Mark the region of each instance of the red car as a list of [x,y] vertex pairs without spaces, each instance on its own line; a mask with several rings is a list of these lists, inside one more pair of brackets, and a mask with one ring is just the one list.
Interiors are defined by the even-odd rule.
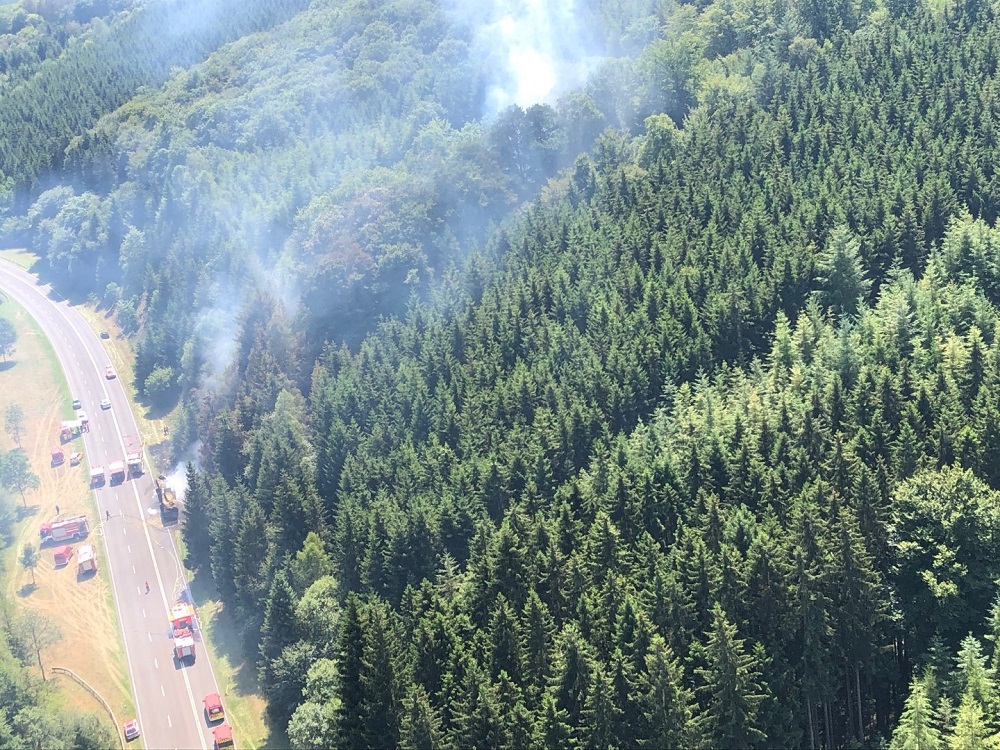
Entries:
[[203,700],[207,717],[210,723],[224,719],[225,715],[220,697],[216,692],[205,696]]

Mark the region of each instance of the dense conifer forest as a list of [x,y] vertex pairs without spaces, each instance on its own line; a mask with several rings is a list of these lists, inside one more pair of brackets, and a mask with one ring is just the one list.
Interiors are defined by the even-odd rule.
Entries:
[[[0,54],[0,120],[0,165],[7,182],[4,234],[42,255],[49,278],[112,309],[137,346],[136,386],[155,409],[178,405],[176,453],[198,447],[189,469],[183,534],[191,565],[213,580],[242,623],[246,657],[256,664],[269,718],[298,747],[983,748],[1000,742],[1000,182],[1000,6],[983,0],[580,2],[605,57],[584,82],[553,100],[486,113],[493,70],[472,28],[433,0],[241,3],[176,46],[165,39],[142,67],[120,52],[158,3],[102,5],[62,39],[56,21],[9,22],[5,40],[30,28],[48,41],[17,60]],[[86,93],[73,76],[91,64]]]

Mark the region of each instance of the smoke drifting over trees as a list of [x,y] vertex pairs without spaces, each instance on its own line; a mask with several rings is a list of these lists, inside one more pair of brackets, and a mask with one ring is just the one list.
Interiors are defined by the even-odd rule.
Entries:
[[[45,275],[78,295],[95,294],[134,338],[138,390],[178,399],[173,433],[178,449],[201,443],[200,467],[185,473],[196,530],[189,562],[216,580],[259,672],[271,722],[300,745],[617,746],[863,747],[906,742],[930,713],[942,738],[993,735],[999,639],[1000,439],[996,409],[1000,382],[1000,182],[995,86],[1000,24],[992,5],[972,2],[863,5],[745,0],[688,3],[314,0],[309,6],[241,4],[232,23],[260,30],[224,45],[214,29],[218,4],[180,35],[206,38],[179,70],[138,69],[126,90],[98,92],[35,140],[0,145],[8,188],[4,230],[42,255]],[[52,64],[27,59],[19,88],[0,89],[0,132],[11,133],[69,91],[82,48],[96,81],[113,78],[129,16],[112,14],[45,52]]]
[[482,2],[464,2],[449,0],[446,4],[455,19],[470,31],[473,53],[483,59],[488,81],[484,115],[490,118],[511,105],[526,107],[540,103],[554,104],[559,95],[583,86],[589,73],[607,52],[596,11],[601,4],[582,0],[486,0]]

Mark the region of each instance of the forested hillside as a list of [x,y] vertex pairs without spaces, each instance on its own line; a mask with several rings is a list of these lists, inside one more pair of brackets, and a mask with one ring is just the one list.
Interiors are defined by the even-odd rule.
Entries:
[[188,534],[192,558],[209,568],[247,621],[272,714],[302,746],[484,746],[833,747],[889,739],[903,709],[911,675],[936,705],[966,706],[925,719],[941,733],[964,732],[978,705],[982,733],[995,731],[992,693],[969,692],[963,668],[996,678],[982,651],[996,594],[999,495],[996,433],[998,253],[994,122],[998,28],[989,8],[937,12],[915,6],[896,18],[882,10],[826,42],[788,34],[788,17],[767,43],[701,69],[685,119],[653,116],[641,137],[607,135],[534,205],[399,320],[388,321],[355,351],[332,348],[317,362],[306,390],[296,388],[296,338],[277,304],[258,303],[244,314],[232,382],[237,386],[207,422],[207,474],[191,478]]
[[[196,389],[206,368],[218,377],[227,366],[236,327],[235,312],[260,287],[297,309],[305,359],[296,379],[305,388],[312,362],[328,341],[356,345],[381,316],[402,312],[410,293],[424,294],[437,270],[460,258],[512,209],[591,144],[605,126],[635,123],[658,106],[650,93],[638,104],[615,88],[618,78],[650,90],[652,75],[642,76],[631,61],[609,66],[588,92],[570,92],[555,105],[511,106],[488,124],[479,121],[492,79],[474,29],[451,22],[452,16],[429,0],[378,3],[317,1],[286,23],[228,46],[188,71],[177,72],[161,90],[144,92],[68,143],[55,187],[45,185],[25,214],[7,221],[8,237],[22,237],[39,252],[66,289],[99,295],[128,332],[138,332],[137,385],[154,404],[170,403],[183,394],[189,407],[201,403]],[[635,48],[652,3],[647,0],[622,8],[598,3],[588,12],[610,48]],[[181,444],[197,439],[197,423],[190,409],[176,431]]]
[[[15,71],[20,84],[0,88],[0,184],[6,181],[19,205],[34,187],[51,178],[49,172],[61,165],[63,152],[71,138],[93,125],[100,116],[127,102],[140,87],[161,84],[176,66],[187,66],[199,61],[219,45],[281,20],[304,7],[308,0],[213,0],[207,4],[198,0],[169,0],[165,2],[118,2],[123,9],[106,23],[98,18],[87,32],[70,39],[58,55],[39,54],[46,62],[35,67],[31,58],[10,61],[23,64]],[[64,22],[42,38],[41,46],[66,33],[70,11],[86,19],[93,3],[78,1],[23,3],[22,10],[33,8]],[[13,33],[33,17],[13,10],[10,29]]]
[[239,620],[274,722],[299,747],[982,747],[1000,732],[1000,598],[1000,250],[997,121],[1000,18],[990,3],[838,2],[587,3],[616,55],[555,104],[510,108],[481,123],[490,71],[475,54],[475,34],[431,1],[316,3],[284,24],[240,40],[106,116],[71,142],[54,182],[6,226],[30,239],[54,278],[100,296],[138,341],[137,383],[152,402],[182,399],[177,447],[200,440],[201,467],[189,466],[184,533],[190,563],[212,577]]

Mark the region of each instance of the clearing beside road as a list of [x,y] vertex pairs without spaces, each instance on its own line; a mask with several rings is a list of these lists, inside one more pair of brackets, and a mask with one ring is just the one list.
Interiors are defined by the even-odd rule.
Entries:
[[[133,706],[116,615],[107,577],[102,573],[77,582],[75,560],[60,570],[54,567],[52,547],[43,548],[35,574],[36,587],[30,587],[30,574],[21,567],[17,559],[25,542],[39,546],[38,525],[54,518],[57,503],[62,515],[85,514],[90,517],[92,530],[88,541],[96,546],[100,560],[105,559],[101,527],[88,488],[86,459],[77,466],[50,466],[50,449],[59,443],[58,433],[61,421],[73,417],[70,394],[52,347],[32,318],[17,303],[2,296],[0,315],[14,322],[17,332],[16,350],[5,370],[0,370],[0,416],[12,402],[22,406],[25,430],[20,442],[40,483],[39,489],[26,492],[23,504],[16,492],[12,497],[21,509],[21,518],[15,526],[15,543],[0,552],[3,562],[2,585],[5,597],[19,609],[33,609],[57,624],[63,637],[43,652],[43,662],[51,679],[51,667],[69,668],[101,693],[119,718],[132,714]],[[60,703],[68,709],[97,714],[110,724],[110,720],[94,698],[70,680],[61,677],[55,681]],[[63,446],[68,454],[83,447],[79,437]],[[6,432],[0,439],[3,451],[16,447]]]

